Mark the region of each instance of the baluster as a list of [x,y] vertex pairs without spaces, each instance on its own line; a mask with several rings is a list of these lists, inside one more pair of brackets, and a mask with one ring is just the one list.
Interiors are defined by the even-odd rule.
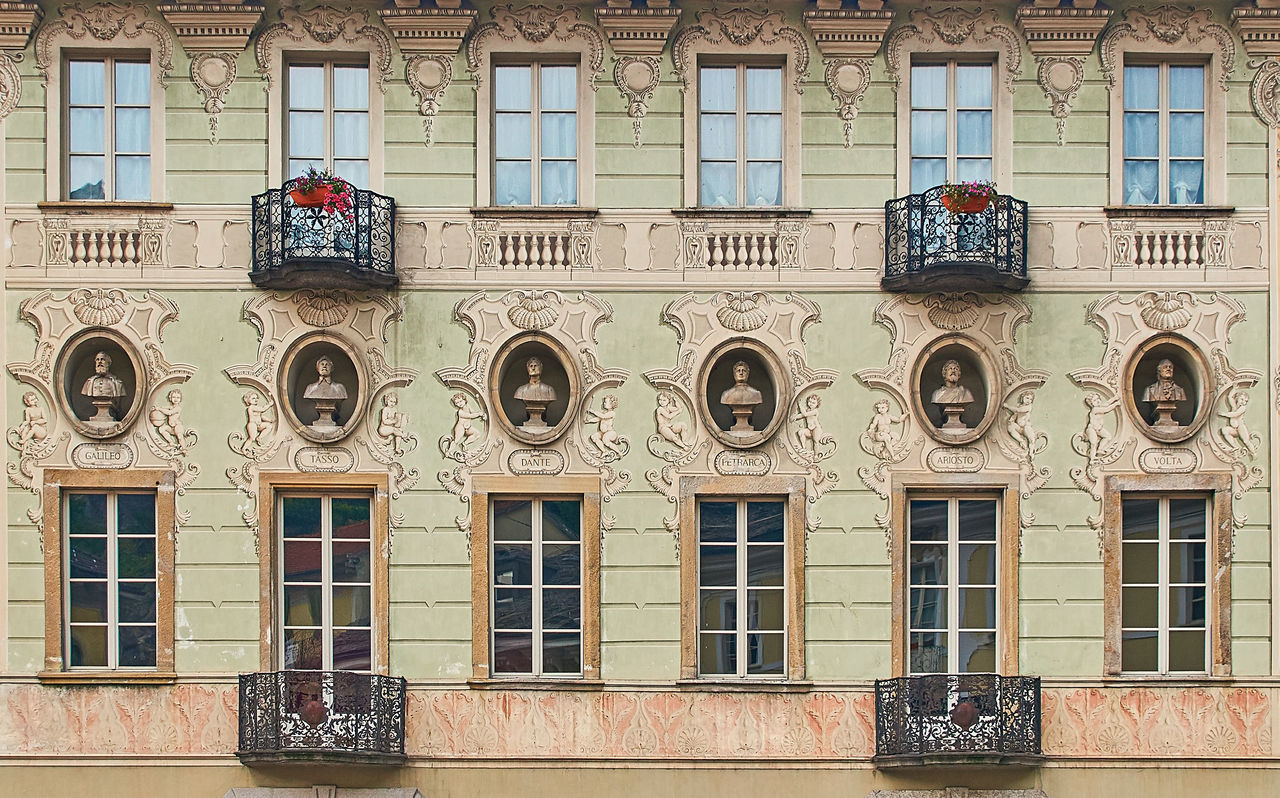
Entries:
[[127,233],[117,230],[110,233],[112,245],[111,252],[111,263],[113,267],[123,267],[125,264],[122,240]]
[[557,248],[559,247],[559,234],[554,235],[550,233],[545,233],[542,238],[542,245],[541,260],[543,266],[550,267],[560,262],[560,259],[553,260],[552,244],[551,241],[555,237]]
[[732,262],[730,265],[736,268],[740,268],[744,266],[746,262],[747,250],[746,238],[745,234],[739,233],[733,233],[733,243]]
[[126,264],[133,265],[138,265],[139,259],[135,242],[136,242],[141,233],[127,232],[123,234],[125,239],[124,258]]
[[724,252],[722,246],[722,240],[723,236],[717,234],[713,236],[713,244],[711,256],[711,268],[717,268],[724,264]]
[[767,269],[772,268],[774,264],[774,244],[777,237],[773,234],[764,234],[762,237],[764,246],[761,255],[761,265]]
[[1151,263],[1150,233],[1143,232],[1138,234],[1140,244],[1137,261],[1137,265],[1142,266],[1146,266]]
[[748,266],[751,268],[757,268],[761,265],[760,262],[759,235],[754,233],[750,235],[750,247],[748,255]]
[[[92,264],[99,267],[110,265],[110,250],[106,232],[104,231],[98,231],[93,234],[96,247],[91,247],[91,251],[90,255]],[[96,252],[92,251],[96,248]]]
[[1193,266],[1202,266],[1200,250],[1200,244],[1201,236],[1195,233],[1189,234],[1189,248],[1188,255],[1189,263]]
[[1177,243],[1175,255],[1176,263],[1179,267],[1183,267],[1187,266],[1187,256],[1186,241],[1187,235],[1184,231],[1177,234]]
[[1172,264],[1174,260],[1174,255],[1173,234],[1166,232],[1163,237],[1164,239],[1164,253],[1163,257],[1164,265]]
[[516,253],[515,258],[515,262],[518,267],[523,267],[528,265],[528,253],[527,238],[526,234],[519,234],[518,236]]
[[510,266],[515,264],[516,254],[513,243],[514,241],[514,236],[507,233],[504,237],[505,244],[503,252],[503,266]]
[[555,248],[553,258],[553,263],[558,266],[562,266],[567,265],[566,260],[566,252],[565,248],[567,236],[558,233],[555,237]]
[[71,235],[74,242],[74,251],[72,265],[76,267],[83,267],[87,265],[86,260],[87,256],[85,242],[85,231],[72,231]]

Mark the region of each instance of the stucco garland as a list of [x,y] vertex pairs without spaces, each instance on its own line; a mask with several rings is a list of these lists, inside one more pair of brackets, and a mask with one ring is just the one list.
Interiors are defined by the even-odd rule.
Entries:
[[990,43],[1000,49],[1005,85],[1011,94],[1014,89],[1014,82],[1020,73],[1022,54],[1022,39],[1014,29],[1000,21],[997,11],[950,7],[936,12],[921,9],[913,10],[909,16],[909,23],[895,29],[889,34],[885,48],[886,67],[896,92],[901,83],[901,73],[904,66],[903,50],[909,43],[924,45],[921,49],[935,50],[963,45],[970,42],[980,44]]
[[576,38],[586,41],[588,48],[587,66],[592,79],[589,84],[595,89],[594,79],[602,73],[605,48],[604,37],[596,26],[582,19],[579,9],[558,5],[553,8],[536,3],[516,8],[512,5],[498,6],[489,10],[493,21],[478,26],[465,47],[469,72],[474,75],[477,87],[482,83],[480,72],[493,45],[487,42],[494,37],[513,44],[519,37],[532,44],[542,44],[553,38],[557,41],[568,42]]
[[682,28],[673,39],[672,54],[674,73],[682,82],[683,90],[687,91],[690,86],[689,70],[693,63],[691,50],[696,43],[703,42],[710,45],[731,45],[743,48],[756,48],[760,45],[789,44],[796,54],[793,62],[789,58],[788,66],[796,93],[803,93],[802,80],[807,76],[810,56],[808,41],[799,29],[785,24],[782,13],[778,11],[763,11],[746,8],[735,8],[723,13],[714,8],[700,11],[696,15],[696,24]]
[[282,37],[294,42],[308,42],[317,49],[340,41],[350,44],[369,41],[375,49],[372,53],[379,91],[386,92],[385,84],[392,76],[391,63],[393,46],[390,35],[380,26],[368,23],[367,11],[356,9],[319,6],[306,12],[291,8],[280,9],[279,15],[282,21],[268,27],[261,33],[255,46],[257,69],[269,86],[272,82],[271,58],[283,46],[276,43]]
[[1155,47],[1160,49],[1179,50],[1211,38],[1216,44],[1220,59],[1218,80],[1224,92],[1229,90],[1229,77],[1234,70],[1236,47],[1234,37],[1226,27],[1213,21],[1211,11],[1192,7],[1182,8],[1172,5],[1164,5],[1149,11],[1138,8],[1127,9],[1123,14],[1123,21],[1110,27],[1102,36],[1100,44],[1100,55],[1102,71],[1110,87],[1115,88],[1118,70],[1122,67],[1119,49],[1123,41],[1136,42],[1144,49]]
[[146,7],[132,3],[121,5],[107,3],[85,6],[78,3],[61,9],[61,15],[45,24],[36,35],[35,46],[36,65],[47,87],[51,67],[55,66],[55,50],[58,43],[66,44],[69,40],[77,42],[88,37],[104,42],[112,41],[121,35],[126,39],[137,39],[145,36],[150,37],[159,50],[158,63],[163,73],[154,77],[159,82],[172,69],[173,41],[167,27],[148,17]]

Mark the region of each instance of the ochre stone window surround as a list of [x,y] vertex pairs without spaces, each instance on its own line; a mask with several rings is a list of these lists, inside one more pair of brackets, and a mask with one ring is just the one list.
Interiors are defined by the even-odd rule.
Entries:
[[[38,676],[43,681],[100,683],[127,682],[171,682],[174,678],[174,654],[175,484],[173,471],[156,469],[133,469],[121,471],[91,471],[71,469],[46,469],[43,473],[43,497],[45,540],[45,668]],[[143,670],[70,670],[66,650],[67,620],[65,616],[67,575],[64,497],[67,492],[117,492],[152,492],[155,497],[156,543],[156,666]]]
[[998,556],[996,624],[996,671],[1003,675],[1017,675],[1019,671],[1019,622],[1020,512],[1019,475],[987,471],[968,475],[898,472],[893,474],[890,494],[892,523],[890,545],[892,600],[892,677],[909,676],[909,586],[907,576],[909,565],[908,502],[914,499],[997,498],[999,522],[996,541]]
[[[802,683],[805,678],[804,584],[806,495],[804,478],[785,476],[685,476],[680,478],[679,506],[681,605],[681,681],[691,684],[719,684]],[[786,647],[784,673],[781,677],[700,676],[698,659],[699,605],[698,559],[699,551],[698,506],[701,501],[716,499],[781,500],[785,503],[784,560],[785,595],[784,600]]]
[[44,26],[36,36],[35,43],[37,66],[45,76],[46,159],[46,201],[65,202],[72,187],[68,184],[69,123],[67,62],[77,59],[145,60],[149,66],[149,95],[150,189],[147,201],[123,202],[108,196],[105,200],[75,200],[98,205],[129,206],[164,203],[166,195],[165,77],[172,67],[173,43],[162,23],[146,18],[142,7],[130,4],[123,7],[112,6],[118,23],[85,25],[81,10],[65,9],[62,17]]
[[[1227,473],[1202,473],[1176,475],[1156,475],[1146,474],[1110,475],[1105,478],[1103,502],[1104,675],[1122,676],[1121,650],[1122,618],[1121,583],[1122,500],[1137,494],[1156,496],[1184,496],[1190,498],[1207,495],[1210,501],[1208,541],[1209,605],[1206,612],[1209,640],[1209,674],[1216,677],[1231,676],[1231,557],[1233,541],[1231,475]],[[1187,674],[1157,675],[1124,674],[1126,678],[1171,679],[1187,678]]]
[[284,658],[281,649],[283,619],[278,616],[282,605],[281,532],[277,525],[277,509],[281,494],[365,494],[371,498],[371,529],[372,561],[370,565],[372,588],[371,605],[372,673],[387,674],[389,665],[389,479],[387,474],[354,472],[342,474],[279,472],[262,472],[259,477],[258,496],[258,524],[260,575],[259,612],[263,641],[259,654],[260,671],[267,672],[279,671]]
[[[580,685],[592,687],[600,685],[600,566],[601,544],[600,511],[600,480],[598,475],[545,477],[473,476],[471,497],[472,631],[472,686],[530,684]],[[581,576],[580,580],[581,598],[582,676],[492,676],[493,654],[491,647],[491,603],[490,520],[492,499],[508,497],[566,498],[581,500]]]

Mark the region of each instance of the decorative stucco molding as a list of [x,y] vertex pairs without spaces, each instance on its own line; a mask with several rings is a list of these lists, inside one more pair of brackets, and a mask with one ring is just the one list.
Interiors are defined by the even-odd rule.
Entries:
[[[1231,471],[1233,497],[1237,499],[1264,479],[1261,467],[1253,464],[1260,439],[1249,433],[1241,406],[1248,403],[1248,391],[1264,378],[1260,370],[1233,367],[1228,352],[1232,328],[1245,319],[1245,308],[1234,298],[1217,292],[1203,296],[1185,292],[1148,291],[1126,298],[1115,292],[1088,305],[1085,321],[1103,334],[1103,354],[1099,367],[1074,370],[1068,376],[1087,393],[1083,400],[1087,412],[1084,430],[1072,438],[1072,447],[1086,462],[1069,473],[1076,486],[1101,504],[1104,478],[1109,473],[1184,473],[1210,470]],[[1133,371],[1131,362],[1153,339],[1172,338],[1187,343],[1207,365],[1199,381],[1210,386],[1198,400],[1207,404],[1207,420],[1199,431],[1175,445],[1156,439],[1138,423],[1133,404],[1138,399],[1127,375]],[[1102,510],[1087,521],[1102,536]],[[1232,521],[1238,529],[1248,520],[1237,512]]]
[[633,120],[634,146],[639,148],[641,141],[642,121],[648,110],[648,103],[660,81],[660,57],[665,47],[669,33],[679,18],[680,10],[668,7],[634,7],[600,7],[596,12],[597,21],[605,31],[611,47],[616,54],[613,76],[615,84],[628,106],[628,114]]
[[[120,289],[80,288],[59,297],[50,289],[33,295],[19,304],[19,316],[37,332],[34,355],[31,361],[6,364],[13,377],[34,390],[23,394],[24,423],[6,431],[9,445],[19,452],[19,461],[5,466],[10,482],[37,495],[37,505],[26,514],[42,533],[41,485],[34,483],[34,467],[81,468],[167,467],[173,471],[177,496],[182,496],[201,471],[189,456],[199,436],[180,422],[181,385],[195,375],[196,367],[168,361],[163,348],[163,330],[180,317],[177,303],[153,291],[136,297]],[[146,410],[142,413],[131,412],[107,434],[87,436],[84,422],[69,416],[67,362],[78,342],[107,336],[136,360],[137,369],[129,397],[132,406]],[[26,409],[35,409],[44,429],[35,433]],[[189,521],[189,512],[176,513],[179,526]]]
[[158,10],[174,30],[183,48],[191,57],[189,76],[204,101],[205,112],[209,115],[210,141],[217,142],[218,116],[223,108],[226,96],[237,76],[236,58],[245,48],[252,31],[262,17],[262,7],[219,3],[172,3],[160,5]]
[[[259,340],[256,362],[229,366],[224,372],[233,383],[250,389],[242,397],[245,425],[228,436],[228,447],[244,461],[225,470],[227,479],[249,498],[242,508],[242,520],[255,533],[255,551],[259,545],[257,496],[259,472],[264,469],[318,472],[387,471],[392,499],[397,499],[420,479],[418,469],[404,465],[403,456],[417,447],[417,437],[407,429],[409,417],[398,413],[398,390],[408,387],[418,375],[415,370],[391,366],[385,349],[391,326],[403,318],[403,302],[380,293],[361,294],[343,290],[305,289],[286,294],[267,292],[245,302],[241,318],[257,329]],[[302,392],[290,389],[287,371],[294,356],[317,343],[339,347],[351,360],[357,384],[350,387],[351,404],[343,433],[320,439],[297,426],[296,415],[285,408]],[[403,523],[402,514],[389,514],[392,531]],[[348,430],[354,446],[344,442]]]
[[[806,484],[805,530],[815,531],[822,520],[811,511],[814,503],[839,482],[839,475],[825,465],[838,446],[835,438],[823,432],[819,418],[823,390],[828,389],[839,375],[835,370],[810,368],[803,333],[822,318],[818,304],[796,294],[774,295],[762,292],[726,291],[701,298],[690,292],[663,307],[662,322],[676,332],[675,367],[644,372],[645,379],[658,391],[654,433],[646,441],[650,453],[666,463],[645,473],[649,485],[676,506],[681,476],[804,476]],[[773,416],[758,443],[749,448],[726,446],[725,434],[707,414],[708,375],[721,356],[728,355],[735,346],[756,347],[767,369],[772,361],[778,372],[769,374],[775,393]],[[663,522],[674,535],[680,534],[678,512]],[[754,384],[763,384],[764,375],[754,375]]]
[[722,48],[757,50],[762,45],[784,45],[795,58],[788,58],[787,68],[797,94],[803,92],[802,81],[807,76],[810,56],[807,39],[799,29],[785,24],[782,12],[740,8],[736,8],[723,12],[713,8],[697,12],[695,24],[681,28],[672,41],[672,56],[675,75],[681,80],[684,92],[691,87],[691,70],[695,68],[694,50],[707,46],[718,51]]
[[1273,129],[1280,127],[1280,8],[1264,8],[1248,6],[1238,6],[1232,9],[1232,23],[1243,44],[1246,53],[1251,57],[1248,66],[1256,71],[1251,83],[1250,98],[1254,113],[1262,123]]
[[922,49],[937,50],[969,44],[988,45],[999,49],[1006,88],[1012,93],[1014,89],[1014,82],[1020,73],[1022,50],[1021,38],[1016,30],[1001,21],[998,10],[949,7],[935,12],[924,9],[917,9],[910,12],[908,23],[898,27],[888,34],[885,52],[886,66],[896,91],[900,85],[903,68],[909,68],[903,57],[904,49]]
[[[864,451],[875,459],[875,465],[858,467],[858,475],[865,485],[886,501],[886,512],[876,516],[890,547],[893,522],[891,495],[892,472],[900,463],[903,470],[945,473],[974,473],[980,471],[1016,472],[1021,496],[1025,500],[1047,483],[1053,472],[1037,460],[1049,445],[1048,436],[1035,428],[1032,419],[1036,394],[1050,376],[1047,372],[1023,367],[1015,350],[1017,328],[1031,320],[1031,309],[1022,299],[1008,295],[967,292],[893,297],[878,306],[874,320],[891,333],[891,351],[885,367],[860,370],[853,375],[869,387],[889,395],[879,400],[861,444]],[[927,361],[942,348],[967,350],[972,356],[972,366],[983,370],[981,381],[987,394],[986,409],[976,425],[950,441],[924,416],[919,377]],[[1024,511],[1019,521],[1023,531],[1036,519]],[[926,444],[926,435],[915,435],[917,427],[940,445]]]
[[[612,320],[613,308],[606,300],[586,292],[571,297],[554,290],[517,289],[495,296],[480,291],[456,304],[452,320],[467,330],[471,347],[466,366],[442,368],[434,373],[443,385],[454,391],[447,416],[451,430],[439,439],[440,454],[453,465],[437,473],[438,482],[469,507],[454,520],[460,530],[470,535],[472,478],[480,475],[517,478],[522,476],[599,475],[601,502],[607,502],[630,483],[631,473],[619,467],[630,448],[628,439],[612,430],[613,416],[599,417],[617,410],[617,398],[609,392],[622,386],[631,374],[625,369],[601,366],[597,352],[599,327]],[[545,358],[555,357],[571,385],[563,418],[535,437],[498,418],[504,411],[503,364],[522,369],[525,364],[510,360],[517,348],[532,344],[543,348]],[[601,509],[601,532],[612,529],[615,519]]]
[[838,114],[843,123],[845,148],[852,147],[852,126],[862,99],[871,81],[872,59],[879,50],[885,33],[891,24],[893,12],[881,9],[871,10],[863,8],[863,3],[856,9],[841,10],[836,2],[836,8],[808,10],[804,13],[805,25],[813,36],[824,61],[824,83],[837,104]]
[[1098,36],[1107,24],[1111,10],[1105,7],[1082,8],[1078,6],[1046,7],[1022,4],[1018,6],[1015,19],[1037,61],[1037,81],[1046,98],[1050,100],[1050,110],[1057,123],[1059,145],[1064,145],[1066,120],[1070,112],[1070,104],[1075,98],[1084,80],[1084,61],[1092,52]]
[[580,10],[559,5],[552,7],[536,4],[517,7],[510,5],[496,6],[490,9],[491,21],[476,28],[466,47],[468,70],[475,77],[477,88],[482,80],[482,72],[487,62],[487,57],[496,47],[491,41],[495,38],[510,45],[522,39],[531,44],[541,44],[553,41],[564,42],[579,39],[585,42],[589,80],[594,89],[594,79],[602,73],[605,48],[604,37],[596,27],[582,18]]
[[405,77],[418,102],[418,112],[422,116],[425,144],[431,144],[433,123],[439,111],[441,99],[452,80],[454,58],[461,48],[464,38],[474,25],[478,13],[474,9],[417,7],[407,8],[380,8],[379,13],[398,45],[405,63]]
[[898,789],[874,790],[868,794],[866,798],[1049,798],[1044,791],[1037,789],[973,789],[966,787],[948,787],[940,789]]
[[258,37],[255,47],[257,70],[269,86],[273,81],[272,59],[276,52],[289,46],[286,42],[292,42],[319,49],[340,42],[350,45],[360,44],[373,45],[370,54],[372,70],[376,76],[378,88],[385,93],[385,82],[391,78],[392,41],[385,29],[369,22],[368,14],[365,9],[335,7],[322,5],[306,10],[287,7],[278,10],[281,21],[265,28]]
[[76,46],[87,44],[86,37],[102,42],[110,42],[118,39],[148,41],[158,49],[157,60],[161,72],[152,76],[160,85],[172,68],[173,42],[167,27],[149,16],[147,7],[130,2],[125,4],[105,3],[86,6],[79,3],[63,7],[57,17],[41,27],[35,38],[35,54],[37,68],[44,77],[47,87],[51,69],[57,69],[56,47],[60,46]]
[[1234,38],[1228,28],[1214,21],[1211,10],[1164,5],[1153,9],[1131,8],[1124,11],[1121,22],[1111,25],[1102,36],[1100,46],[1102,72],[1110,87],[1114,89],[1122,66],[1120,52],[1122,47],[1141,50],[1184,51],[1187,45],[1193,45],[1211,40],[1219,57],[1217,66],[1219,83],[1224,92],[1229,90],[1229,78],[1235,67],[1236,46]]
[[32,33],[40,23],[44,12],[37,3],[23,2],[10,2],[6,0],[0,3],[0,121],[4,120],[16,107],[21,97],[21,79],[16,67],[23,57],[22,53]]

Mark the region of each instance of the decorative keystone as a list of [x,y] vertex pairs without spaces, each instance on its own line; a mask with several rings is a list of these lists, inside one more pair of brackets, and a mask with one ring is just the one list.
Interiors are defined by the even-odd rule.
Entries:
[[436,0],[436,8],[419,8],[416,0],[397,0],[396,7],[379,10],[379,14],[395,39],[405,61],[405,77],[418,102],[418,110],[422,118],[425,142],[431,144],[433,121],[439,110],[441,98],[452,81],[453,60],[476,21],[477,13],[474,9],[461,9],[459,0]]

